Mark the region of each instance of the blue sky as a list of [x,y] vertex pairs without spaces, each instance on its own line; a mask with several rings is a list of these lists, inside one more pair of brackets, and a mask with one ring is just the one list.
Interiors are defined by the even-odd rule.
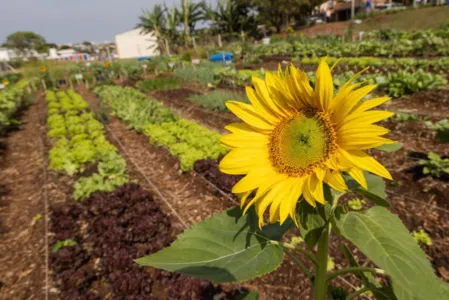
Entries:
[[[79,0],[75,1],[57,0],[4,0],[0,5],[0,43],[5,41],[7,35],[19,30],[30,30],[42,35],[48,42],[61,43],[89,41],[113,41],[115,34],[123,32],[133,28],[137,22],[142,8],[150,9],[155,3],[162,3],[164,0]],[[166,0],[167,4],[171,4],[173,0]],[[180,0],[173,1],[179,4]]]

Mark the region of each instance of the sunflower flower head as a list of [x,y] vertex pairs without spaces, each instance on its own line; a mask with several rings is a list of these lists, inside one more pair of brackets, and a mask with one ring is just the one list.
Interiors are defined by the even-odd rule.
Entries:
[[315,208],[317,202],[325,205],[323,182],[336,190],[342,192],[348,189],[342,174],[347,173],[366,189],[367,183],[363,173],[364,170],[391,180],[390,173],[364,150],[395,142],[383,137],[389,130],[373,124],[394,115],[391,112],[371,109],[389,100],[389,96],[362,101],[376,86],[371,84],[353,83],[360,73],[356,74],[335,93],[331,71],[325,59],[322,59],[316,73],[316,81],[313,89],[306,73],[291,65],[284,73],[281,69],[275,74],[267,72],[265,80],[252,77],[253,87],[245,87],[250,104],[230,100],[225,105],[244,122],[231,124],[225,127],[231,133],[220,139],[223,145],[232,149],[220,163],[221,171],[228,174],[245,175],[233,188],[232,192],[239,196],[245,211],[254,204],[260,221],[263,225],[263,215],[269,209],[270,222],[284,222],[289,216],[296,222],[296,203],[302,198]]

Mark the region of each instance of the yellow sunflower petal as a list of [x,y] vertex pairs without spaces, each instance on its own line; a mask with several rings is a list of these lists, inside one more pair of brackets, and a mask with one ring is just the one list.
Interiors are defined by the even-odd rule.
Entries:
[[[304,178],[295,178],[295,182],[291,192],[291,197],[288,202],[285,203],[288,205],[285,209],[288,210],[290,216],[297,226],[299,227],[298,220],[297,222],[296,215],[296,207],[299,200],[303,192],[304,181],[305,182]],[[281,213],[281,225],[285,219],[283,219],[283,215]]]
[[324,197],[323,186],[323,181],[319,179],[316,175],[311,175],[309,181],[309,187],[314,198],[314,200],[322,204],[325,204],[326,202]]
[[370,111],[362,112],[358,113],[354,113],[347,116],[341,123],[337,125],[337,132],[343,126],[350,126],[349,122],[350,123],[354,124],[354,126],[360,126],[364,124],[372,124],[377,122],[388,118],[395,114],[392,112],[386,111],[372,110]]
[[285,189],[285,181],[282,181],[272,186],[272,188],[256,202],[256,209],[259,219],[259,221],[263,220],[263,215],[269,205],[276,201],[276,200],[281,199],[285,196],[287,192]]
[[366,179],[363,173],[360,169],[356,168],[353,168],[348,171],[348,173],[349,175],[360,184],[363,188],[367,189],[367,184]]
[[333,81],[331,73],[328,64],[326,63],[326,59],[322,59],[320,63],[316,73],[315,90],[316,102],[320,108],[326,111],[333,97]]
[[310,181],[312,176],[309,176],[305,179],[303,189],[303,194],[304,198],[311,206],[316,207],[316,203],[313,195],[310,189]]
[[313,95],[314,91],[310,85],[310,81],[306,73],[297,69],[297,68],[291,65],[290,70],[291,76],[290,74],[289,80],[291,81],[290,86],[295,99],[300,102],[300,107],[308,106],[309,107],[313,107],[314,102]]
[[363,169],[379,176],[392,180],[392,176],[391,175],[386,168],[369,155],[362,151],[354,150],[348,151],[342,150],[343,155],[350,161],[359,168]]
[[245,204],[247,199],[249,196],[253,191],[252,190],[244,193],[238,193],[237,195],[240,199],[240,208],[243,208]]
[[230,151],[221,161],[219,165],[220,170],[224,173],[233,175],[246,174],[252,169],[256,167],[258,168],[262,167],[266,164],[268,164],[268,149],[262,146],[259,148],[237,148]]
[[291,191],[293,186],[292,183],[292,178],[288,178],[279,184],[282,184],[282,190],[279,195],[275,198],[271,204],[270,209],[270,217],[269,219],[272,224],[280,219],[280,215],[282,203],[286,203],[288,202],[291,195]]
[[243,121],[252,127],[265,131],[269,131],[273,130],[274,126],[264,119],[262,115],[256,111],[256,110],[252,105],[244,103],[237,101],[227,101],[226,104],[227,108]]
[[353,113],[366,111],[370,109],[378,106],[392,99],[389,97],[378,97],[380,98],[375,98],[365,101],[364,102],[359,104],[354,110]]
[[240,133],[235,133],[226,135],[220,138],[220,142],[225,146],[231,148],[257,148],[261,146],[267,145],[269,142],[269,136],[260,133],[254,132]]
[[332,171],[328,170],[325,175],[324,180],[329,186],[338,191],[343,192],[347,190],[348,188],[343,177],[340,172],[336,171]]
[[359,136],[361,137],[346,140],[342,140],[339,142],[339,146],[344,149],[347,150],[364,150],[378,147],[383,145],[396,143],[393,141],[389,139],[381,137],[371,137]]
[[265,81],[261,79],[256,77],[252,77],[252,81],[253,85],[255,88],[258,98],[263,100],[266,104],[276,116],[281,117],[286,117],[288,114],[284,112],[280,106],[278,104],[271,96]]
[[281,110],[285,115],[290,115],[293,111],[290,105],[293,101],[293,99],[289,93],[286,93],[284,86],[285,85],[282,79],[275,75],[270,72],[266,72],[265,76],[266,80],[266,85],[268,89],[271,98],[276,99],[276,103]]
[[270,106],[270,104],[262,97],[260,97],[252,87],[246,86],[246,93],[251,103],[255,108],[263,117],[266,120],[271,124],[275,124],[280,121],[279,120],[278,116],[274,114],[274,112]]
[[369,85],[362,87],[355,90],[349,93],[346,97],[344,101],[344,104],[339,108],[338,113],[335,114],[335,117],[334,122],[338,124],[342,122],[344,119],[359,102],[361,100],[371,92],[377,86],[375,85]]
[[253,190],[261,186],[263,186],[269,183],[273,183],[274,184],[287,178],[287,175],[283,174],[279,174],[274,171],[271,166],[261,167],[252,169],[247,175],[238,182],[234,186],[232,190],[233,193],[240,193],[248,191]]

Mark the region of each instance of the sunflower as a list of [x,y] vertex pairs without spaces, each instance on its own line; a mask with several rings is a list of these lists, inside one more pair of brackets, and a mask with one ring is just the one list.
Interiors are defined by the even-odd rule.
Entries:
[[[263,215],[269,206],[270,222],[284,222],[289,216],[296,222],[296,204],[302,198],[315,208],[317,203],[325,204],[323,189],[323,182],[338,191],[346,191],[347,187],[342,173],[348,174],[363,187],[367,188],[364,170],[391,180],[391,174],[378,162],[363,151],[395,142],[382,136],[390,130],[373,124],[394,115],[391,112],[371,109],[389,100],[389,96],[362,101],[377,85],[362,83],[353,83],[361,72],[355,75],[334,94],[333,82],[331,70],[323,58],[317,69],[314,89],[310,84],[306,73],[291,65],[284,73],[281,69],[276,73],[267,72],[264,80],[252,77],[253,87],[246,87],[246,92],[251,104],[228,100],[225,105],[244,123],[234,123],[224,127],[231,133],[221,138],[222,145],[233,149],[220,161],[220,170],[225,173],[236,175],[246,175],[233,187],[232,192],[239,195],[244,213],[254,204],[259,218],[259,222],[263,223]],[[253,198],[247,203],[248,197],[253,194]]]
[[45,73],[47,70],[46,66],[42,66],[41,65],[40,70],[41,73]]
[[9,85],[9,81],[7,80],[5,80],[1,83],[5,86]]

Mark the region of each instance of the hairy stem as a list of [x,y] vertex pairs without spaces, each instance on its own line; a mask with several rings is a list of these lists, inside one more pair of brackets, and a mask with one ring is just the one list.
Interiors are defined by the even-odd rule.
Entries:
[[323,230],[319,239],[318,244],[317,261],[318,263],[316,267],[316,275],[314,283],[315,300],[325,300],[326,298],[328,288],[326,279],[327,275],[328,255],[328,251],[329,233],[330,227],[328,222]]

